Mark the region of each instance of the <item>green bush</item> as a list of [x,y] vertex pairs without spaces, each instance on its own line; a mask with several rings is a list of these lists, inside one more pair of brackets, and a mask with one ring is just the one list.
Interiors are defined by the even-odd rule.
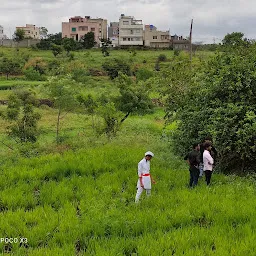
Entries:
[[104,70],[108,73],[108,76],[112,79],[116,78],[120,72],[129,76],[131,75],[131,66],[129,65],[127,60],[118,58],[114,58],[116,59],[108,60],[105,62],[104,62],[102,66]]
[[72,79],[73,79],[77,82],[86,83],[88,80],[90,75],[89,72],[84,69],[80,68],[78,69],[74,69],[72,72]]
[[165,54],[160,54],[158,57],[158,61],[160,62],[164,62],[168,59],[167,58]]
[[136,73],[136,77],[138,81],[145,81],[150,78],[153,77],[154,74],[153,71],[146,69],[138,69],[138,71]]
[[24,69],[24,74],[26,78],[26,80],[35,81],[45,81],[46,79],[47,78],[43,75],[41,75],[39,71],[35,70],[31,67],[29,68],[25,70]]
[[[176,117],[179,120],[177,130],[173,133],[173,137],[175,148],[179,153],[184,154],[191,146],[193,142],[203,140],[205,136],[211,135],[215,146],[218,152],[218,168],[226,172],[233,172],[240,173],[246,171],[255,171],[256,151],[256,81],[255,65],[256,61],[256,45],[252,45],[247,48],[241,47],[231,48],[227,51],[216,55],[202,68],[201,73],[198,72],[191,76],[189,65],[186,66],[187,73],[184,72],[185,68],[180,65],[180,77],[173,78],[170,83],[168,92],[169,96],[168,104],[168,108],[172,109],[169,113],[170,121],[173,117],[173,111],[175,111]],[[180,82],[187,76],[187,81]],[[174,88],[172,84],[178,84]],[[172,96],[176,94],[176,98]]]

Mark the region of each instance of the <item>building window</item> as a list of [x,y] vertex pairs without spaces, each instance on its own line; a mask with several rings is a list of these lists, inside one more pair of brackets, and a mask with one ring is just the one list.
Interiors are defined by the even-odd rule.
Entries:
[[153,39],[157,39],[157,36],[153,36]]
[[123,21],[123,25],[129,25],[129,21]]
[[128,41],[131,41],[131,38],[128,38]]
[[76,28],[72,28],[72,32],[76,32]]
[[127,38],[123,38],[123,41],[126,41]]
[[79,31],[88,31],[88,26],[80,26],[79,29]]
[[95,30],[95,28],[91,28],[91,32],[94,32]]
[[133,34],[133,30],[130,30],[130,33]]

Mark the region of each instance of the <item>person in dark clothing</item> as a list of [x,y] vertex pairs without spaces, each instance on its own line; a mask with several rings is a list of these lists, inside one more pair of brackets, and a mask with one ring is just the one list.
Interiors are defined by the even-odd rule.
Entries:
[[204,140],[200,145],[200,162],[199,167],[200,173],[200,177],[202,177],[204,172],[203,155],[205,148],[205,143],[209,143],[211,144],[211,148],[210,153],[214,160],[214,163],[216,163],[217,156],[217,152],[216,148],[212,145],[212,138],[208,136]]
[[189,186],[192,187],[196,186],[198,183],[199,176],[200,170],[199,172],[200,154],[200,145],[197,143],[196,142],[193,146],[193,150],[184,157],[184,161],[185,160],[188,162],[189,166],[190,177]]

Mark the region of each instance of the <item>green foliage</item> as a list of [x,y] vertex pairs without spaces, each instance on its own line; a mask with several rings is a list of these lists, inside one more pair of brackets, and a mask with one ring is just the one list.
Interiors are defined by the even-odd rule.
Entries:
[[43,39],[47,38],[48,30],[46,27],[40,27],[39,30],[40,38]]
[[137,70],[135,75],[136,75],[137,82],[138,81],[145,81],[154,76],[154,72],[150,70],[143,68],[141,68]]
[[81,40],[81,45],[82,43],[83,48],[88,49],[90,49],[94,47],[96,43],[95,41],[95,37],[94,32],[89,32],[83,36]]
[[120,126],[121,112],[117,111],[117,110],[114,103],[112,102],[110,102],[106,104],[99,107],[98,111],[99,115],[103,118],[104,122],[103,128],[99,129],[98,130],[99,133],[105,133],[109,139],[112,137],[116,136],[117,132],[118,131]]
[[72,72],[72,79],[73,79],[78,82],[86,84],[88,80],[89,75],[90,75],[88,71],[83,68],[76,68],[78,69],[74,69]]
[[184,154],[191,146],[193,142],[203,140],[206,135],[212,135],[216,147],[219,153],[218,166],[222,171],[231,172],[235,172],[252,171],[255,160],[255,126],[256,92],[255,88],[256,80],[256,75],[254,65],[256,58],[256,46],[252,45],[247,48],[232,48],[224,53],[218,54],[212,58],[200,73],[192,70],[189,76],[189,67],[185,68],[181,63],[175,73],[180,77],[176,77],[171,74],[166,74],[169,80],[172,77],[169,85],[164,94],[167,100],[167,117],[170,121],[179,120],[176,132],[173,135],[175,147],[179,153]]
[[128,75],[128,76],[131,75],[131,67],[128,63],[127,60],[119,58],[113,58],[115,59],[108,60],[104,62],[102,66],[104,70],[108,73],[108,76],[112,79],[118,77],[118,74],[121,73]]
[[23,40],[24,40],[25,36],[25,31],[22,29],[18,29],[14,32],[13,39],[14,41],[19,42]]
[[7,81],[9,77],[9,75],[21,74],[21,64],[19,59],[14,57],[12,58],[5,57],[1,60],[0,61],[0,73],[2,73],[6,75]]
[[34,94],[30,91],[18,91],[10,95],[6,115],[6,119],[11,123],[8,129],[8,133],[11,137],[18,138],[20,142],[32,142],[32,143],[36,142],[38,134],[38,130],[37,125],[39,118],[40,120],[40,115],[34,111],[34,107],[36,106],[37,102]]
[[179,55],[181,51],[182,50],[176,49],[174,51],[174,56],[179,56]]
[[31,67],[29,68],[25,70],[24,69],[24,74],[27,80],[34,81],[45,81],[46,79],[45,77],[41,75],[39,71],[35,70]]
[[230,46],[228,47],[232,46],[236,47],[239,46],[246,46],[247,42],[247,41],[246,37],[244,40],[244,34],[240,32],[234,32],[230,34],[229,33],[226,35],[222,41],[223,45],[226,46]]
[[41,40],[40,41],[37,45],[38,49],[45,50],[51,50],[52,46],[52,44],[61,45],[62,45],[63,40],[62,37],[62,33],[60,32],[61,33],[51,34],[46,36],[48,37]]
[[95,114],[96,110],[98,106],[97,102],[96,101],[91,94],[85,95],[79,94],[81,95],[78,95],[77,99],[79,103],[83,105],[85,107],[86,113],[91,114]]
[[64,50],[67,51],[68,54],[70,51],[75,51],[81,49],[82,46],[81,43],[76,41],[72,38],[64,38],[62,42]]
[[102,53],[104,57],[109,56],[110,54],[108,49],[112,42],[108,39],[110,38],[106,39],[103,39],[101,40],[102,44],[101,51],[102,49]]
[[117,79],[117,83],[119,87],[120,96],[119,96],[115,99],[116,103],[117,109],[125,113],[125,116],[122,118],[121,123],[131,114],[133,113],[140,114],[144,114],[152,112],[153,106],[152,102],[149,96],[149,92],[146,87],[143,86],[143,84],[135,84],[131,78],[121,73]]
[[160,54],[158,57],[158,61],[160,62],[164,62],[168,59],[167,58],[165,54]]
[[60,55],[63,51],[63,47],[60,45],[55,44],[51,44],[51,48],[52,52],[55,57],[58,55]]
[[[46,88],[47,88],[48,94],[50,98],[54,103],[55,107],[59,110],[58,111],[57,117],[56,140],[58,144],[60,139],[59,135],[60,129],[60,120],[64,118],[66,114],[70,111],[74,111],[74,109],[77,103],[76,99],[76,95],[75,84],[70,78],[70,76],[66,76],[66,77],[60,79],[59,77],[52,77],[49,81]],[[62,116],[61,116],[64,111],[67,113]]]

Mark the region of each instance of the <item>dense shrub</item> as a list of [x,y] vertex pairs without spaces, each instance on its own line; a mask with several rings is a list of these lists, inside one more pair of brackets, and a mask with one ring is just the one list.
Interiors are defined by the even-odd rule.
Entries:
[[120,72],[129,76],[130,74],[131,76],[131,68],[130,66],[125,59],[118,59],[116,58],[112,60],[106,60],[108,61],[104,62],[102,66],[104,70],[108,73],[109,77],[112,79],[116,78]]
[[153,74],[153,71],[146,69],[141,69],[143,68],[139,69],[138,70],[136,73],[136,77],[138,81],[145,81],[153,76],[154,72]]
[[168,109],[167,115],[169,120],[172,121],[174,116],[177,121],[177,129],[173,134],[173,138],[176,151],[183,155],[190,148],[193,142],[202,140],[207,135],[212,135],[214,143],[219,153],[218,165],[221,170],[227,172],[237,172],[250,171],[254,170],[256,155],[256,92],[256,74],[255,70],[256,56],[256,46],[252,45],[247,48],[242,47],[232,48],[224,53],[218,54],[215,56],[202,68],[201,73],[197,72],[194,73],[190,72],[189,62],[179,63],[173,69],[176,74],[176,78],[171,73],[166,92]]
[[34,81],[44,81],[46,80],[46,76],[42,75],[41,75],[39,71],[35,70],[31,67],[29,68],[25,70],[24,69],[24,74],[27,80]]
[[45,74],[47,69],[47,64],[43,59],[39,57],[36,57],[31,59],[25,64],[24,68],[25,70],[28,69],[32,68],[32,69],[36,71],[41,75]]
[[165,54],[160,54],[158,57],[158,61],[161,62],[163,62],[167,60],[167,58]]

